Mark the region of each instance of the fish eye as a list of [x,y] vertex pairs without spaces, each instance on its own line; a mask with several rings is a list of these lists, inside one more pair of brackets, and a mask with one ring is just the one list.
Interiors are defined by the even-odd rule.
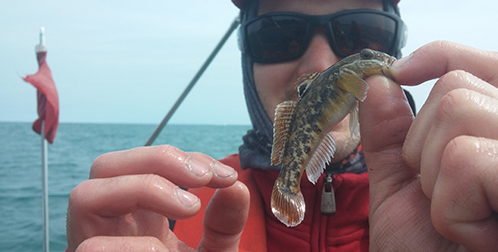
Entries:
[[370,59],[374,57],[374,51],[370,49],[363,49],[362,51],[361,49],[360,55],[362,59]]

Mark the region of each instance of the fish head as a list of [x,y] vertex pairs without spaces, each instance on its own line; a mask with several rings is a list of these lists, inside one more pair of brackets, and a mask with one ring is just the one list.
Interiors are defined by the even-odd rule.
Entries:
[[388,54],[370,49],[363,49],[358,55],[357,61],[355,59],[355,64],[362,73],[368,76],[381,73],[388,77],[392,77],[391,76],[389,68],[394,62],[396,58],[389,55]]

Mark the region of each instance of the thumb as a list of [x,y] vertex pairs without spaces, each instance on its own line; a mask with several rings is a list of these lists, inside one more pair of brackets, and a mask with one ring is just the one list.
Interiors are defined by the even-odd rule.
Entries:
[[204,220],[204,229],[203,236],[199,244],[198,251],[238,251],[238,247],[241,235],[245,225],[248,215],[250,198],[248,188],[242,183],[238,181],[231,186],[217,190],[210,202],[206,210]]
[[370,200],[371,208],[376,209],[382,202],[399,189],[401,185],[409,179],[413,178],[414,172],[405,165],[402,156],[402,149],[405,138],[409,128],[413,120],[413,114],[402,89],[398,84],[382,76],[373,76],[367,79],[370,87],[366,100],[360,104],[360,108],[359,112],[362,147],[369,172],[370,188]]

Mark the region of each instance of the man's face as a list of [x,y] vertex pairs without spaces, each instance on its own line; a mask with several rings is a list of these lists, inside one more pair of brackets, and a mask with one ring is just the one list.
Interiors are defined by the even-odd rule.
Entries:
[[[298,95],[295,87],[295,83],[298,77],[305,73],[316,72],[322,72],[341,59],[331,50],[325,30],[319,28],[316,29],[309,45],[303,56],[298,59],[290,61],[278,63],[254,63],[254,76],[256,88],[261,102],[269,118],[273,121],[276,106],[280,103],[287,100],[298,100]],[[273,12],[298,12],[311,15],[323,15],[351,9],[373,9],[382,10],[382,4],[380,0],[260,0],[258,13],[259,15]],[[340,160],[348,156],[351,152],[359,143],[359,139],[351,139],[349,129],[349,115],[332,128],[337,145],[337,149],[332,162]]]

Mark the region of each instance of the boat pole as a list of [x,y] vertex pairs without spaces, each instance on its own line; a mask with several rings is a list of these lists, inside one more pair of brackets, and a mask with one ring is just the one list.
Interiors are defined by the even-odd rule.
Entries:
[[49,204],[48,183],[48,146],[47,141],[44,134],[46,125],[44,120],[41,127],[41,143],[42,169],[42,207],[43,229],[43,252],[49,252],[49,241],[50,243],[49,234],[49,210],[48,212],[49,207],[48,202]]
[[[49,236],[49,204],[48,181],[48,143],[45,137],[45,132],[46,122],[44,119],[41,124],[41,133],[40,131],[41,139],[42,173],[42,201],[43,235],[43,252],[49,252],[49,245],[50,241]],[[35,49],[37,53],[42,52],[46,50],[45,43],[45,28],[41,26],[40,31],[40,38],[39,45]]]
[[154,141],[167,123],[174,113],[178,108],[193,87],[204,72],[217,54],[228,39],[232,33],[238,26],[240,22],[239,17],[236,17],[225,34],[212,52],[198,71],[189,84],[185,89],[176,102],[167,114],[162,121],[157,127],[144,146],[150,146]]

